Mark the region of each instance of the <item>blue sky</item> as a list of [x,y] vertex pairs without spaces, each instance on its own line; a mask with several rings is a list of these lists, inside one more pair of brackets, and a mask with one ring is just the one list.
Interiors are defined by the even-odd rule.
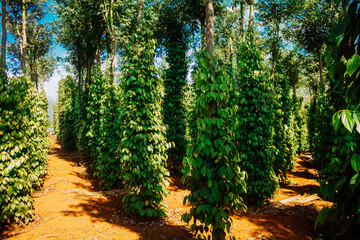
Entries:
[[[54,100],[58,99],[57,98],[58,83],[61,78],[65,77],[67,73],[66,72],[64,68],[59,64],[59,66],[54,72],[53,76],[46,82],[44,86],[48,99]],[[47,7],[48,6],[46,17],[41,21],[46,23],[51,22],[55,20],[55,14],[52,12],[51,5],[53,2],[52,0],[48,0],[46,3]],[[58,44],[56,43],[54,38],[54,51],[55,57],[59,57],[63,58],[67,56],[67,51]],[[10,42],[14,41],[14,40],[11,35],[12,34],[7,33],[7,41]],[[10,61],[9,57],[6,61]],[[0,27],[0,32],[1,30],[1,25]]]
[[[56,68],[53,75],[44,85],[45,91],[48,98],[49,99],[53,100],[57,99],[58,83],[61,78],[65,77],[67,73],[61,64],[60,63],[57,69]],[[51,22],[55,20],[55,15],[53,11],[52,13],[51,5],[55,3],[51,0],[47,0],[46,4],[48,7],[48,12],[45,17],[43,21],[44,22]],[[62,58],[66,57],[67,53],[67,51],[58,44],[56,43],[54,38],[54,53],[56,57],[60,57]]]

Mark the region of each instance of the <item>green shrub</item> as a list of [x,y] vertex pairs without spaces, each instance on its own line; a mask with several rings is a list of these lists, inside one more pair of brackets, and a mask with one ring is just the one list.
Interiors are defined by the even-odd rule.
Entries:
[[[323,169],[324,167],[328,165],[328,154],[331,152],[334,139],[332,126],[331,125],[332,114],[335,112],[330,105],[328,96],[324,94],[319,94],[316,102],[313,100],[308,111],[308,128],[309,133],[310,149],[313,154],[313,165],[319,170]],[[344,97],[339,96],[339,101],[342,99],[344,102]]]
[[240,86],[238,104],[239,108],[237,113],[239,124],[236,134],[241,161],[240,166],[242,170],[246,171],[248,177],[246,182],[248,189],[246,197],[250,203],[263,204],[264,199],[271,198],[278,187],[278,180],[273,169],[274,165],[273,128],[273,115],[272,111],[273,107],[273,99],[269,81],[263,77],[263,70],[261,67],[261,59],[256,47],[251,41],[247,41],[241,48],[240,67]]
[[33,218],[34,214],[32,202],[29,194],[36,188],[42,184],[42,177],[46,172],[46,158],[49,145],[46,129],[48,125],[48,117],[45,110],[47,107],[44,95],[40,96],[30,82],[25,78],[15,78],[8,80],[5,75],[0,75],[0,159],[2,163],[0,166],[0,229],[3,222],[17,221],[23,221],[26,223]]
[[120,121],[121,127],[121,141],[119,152],[122,166],[124,169],[124,180],[125,186],[130,189],[123,200],[125,202],[124,207],[126,211],[136,212],[142,216],[152,217],[165,216],[165,210],[162,203],[164,195],[168,193],[166,188],[168,172],[166,168],[166,163],[167,159],[166,150],[168,145],[165,138],[166,130],[161,114],[161,105],[163,93],[162,79],[158,77],[158,72],[154,66],[155,44],[155,40],[151,39],[152,33],[146,27],[142,27],[133,35],[128,47],[127,57],[123,69],[123,78],[121,82],[121,89],[122,93]]
[[[245,181],[245,173],[240,171],[239,163],[240,159],[235,143],[235,132],[236,118],[235,109],[230,107],[229,94],[228,94],[231,87],[231,79],[214,62],[214,73],[212,74],[208,67],[206,53],[202,52],[198,59],[198,67],[195,71],[194,78],[196,85],[196,91],[199,92],[196,102],[195,113],[197,117],[193,141],[189,148],[188,155],[184,160],[184,176],[183,181],[191,192],[184,199],[184,203],[189,202],[192,206],[189,213],[183,214],[182,219],[188,224],[192,218],[195,222],[189,228],[198,234],[198,238],[205,238],[202,233],[210,231],[213,239],[220,239],[225,236],[225,231],[230,232],[231,221],[230,214],[237,209],[245,208],[240,195],[246,192]],[[209,106],[215,105],[215,109]]]
[[75,103],[75,123],[76,143],[77,153],[81,161],[87,162],[91,159],[90,152],[88,148],[90,139],[88,134],[90,130],[90,127],[92,123],[92,119],[88,118],[87,108],[89,103],[88,99],[89,95],[89,91],[87,87],[81,89],[81,98],[76,98]]
[[183,106],[184,104],[186,110],[185,113],[186,134],[185,136],[186,140],[187,143],[191,143],[193,140],[195,134],[196,122],[196,116],[195,110],[196,100],[194,86],[196,84],[188,84],[185,89],[185,91],[183,101]]
[[165,95],[163,103],[163,110],[164,122],[167,126],[166,137],[169,142],[174,143],[172,147],[168,151],[168,169],[175,174],[181,174],[183,159],[186,153],[186,148],[187,142],[185,136],[186,132],[185,117],[185,111],[186,109],[183,103],[184,95],[184,91],[187,83],[186,78],[188,70],[187,69],[188,64],[187,63],[186,53],[187,49],[186,44],[186,39],[184,39],[183,34],[181,30],[176,29],[171,37],[173,39],[167,43],[167,57],[166,59],[169,65],[169,68],[165,70],[165,79],[164,81]]
[[94,171],[94,175],[100,179],[99,185],[105,189],[112,189],[121,186],[120,177],[121,167],[120,162],[117,158],[116,152],[119,142],[119,136],[118,113],[119,103],[117,91],[111,79],[105,75],[101,73],[100,68],[94,71],[92,78],[92,83],[89,89],[89,103],[87,107],[87,117],[91,123],[88,134],[89,142],[88,149],[91,149],[90,153],[92,159],[91,166]]
[[293,96],[294,111],[296,124],[297,125],[295,131],[296,133],[298,154],[307,151],[305,150],[309,150],[308,136],[307,123],[307,118],[305,110],[303,104],[303,98],[301,97],[297,97],[295,93]]
[[82,142],[82,148],[87,149],[87,155],[91,158],[90,162],[94,164],[94,160],[98,157],[98,150],[101,146],[100,118],[101,116],[100,109],[102,104],[101,99],[105,93],[104,91],[103,84],[106,80],[101,73],[100,69],[96,69],[92,71],[91,82],[88,89],[87,94],[87,103],[85,107],[85,113],[86,115],[84,123],[88,124],[87,130],[85,133],[87,141]]
[[[335,131],[327,125],[331,120],[318,119],[320,125],[321,122],[326,128],[318,128],[320,135],[326,136],[326,140],[330,142],[327,149],[322,149],[318,148],[319,151],[328,150],[328,155],[324,162],[324,168],[321,173],[326,178],[321,181],[320,192],[322,196],[334,202],[334,204],[331,209],[325,208],[319,214],[315,224],[315,228],[318,222],[324,223],[329,212],[333,223],[338,227],[342,234],[341,239],[358,239],[360,234],[360,179],[359,175],[360,171],[360,114],[359,110],[360,98],[360,83],[359,79],[360,69],[360,57],[359,40],[357,36],[360,34],[359,1],[354,1],[347,0],[335,3],[335,7],[339,7],[342,11],[339,16],[339,20],[333,30],[331,38],[334,42],[329,48],[325,58],[326,64],[328,66],[330,79],[327,93],[327,97],[330,107],[323,109],[330,109],[326,112],[330,113]],[[339,127],[341,121],[344,126]]]
[[[359,175],[360,169],[360,134],[355,131],[351,133],[342,126],[336,131],[330,126],[326,128],[324,123],[330,122],[323,122],[324,126],[320,128],[320,122],[317,122],[318,130],[316,141],[317,145],[314,149],[314,160],[317,165],[321,167],[320,176],[322,177],[319,181],[321,186],[320,189],[320,196],[335,203],[330,209],[326,207],[321,211],[316,221],[316,225],[319,221],[323,224],[327,215],[331,216],[332,221],[345,239],[356,239],[359,233],[360,217],[360,213],[358,210],[360,206],[360,179]],[[344,108],[351,110],[355,110],[356,106],[347,103],[344,99],[346,88],[335,90],[331,88],[327,96],[328,104],[326,108],[318,111],[329,117],[335,113],[334,109],[338,110]],[[335,115],[334,118],[338,118],[338,121],[346,122],[344,117],[340,117]],[[319,118],[318,121],[326,121],[326,119]],[[339,123],[335,124],[334,126],[339,126]]]
[[[341,110],[346,109],[353,113],[359,104],[346,98],[346,93],[351,86],[347,86],[342,88],[335,88],[336,80],[330,82],[330,87],[326,94],[319,97],[317,108],[317,119],[312,119],[314,128],[316,131],[313,140],[314,161],[320,170],[320,196],[327,200],[334,202],[334,204],[330,209],[326,207],[320,212],[316,221],[316,226],[319,222],[323,224],[328,215],[330,216],[333,223],[344,239],[355,239],[359,236],[360,218],[360,214],[359,210],[360,206],[360,179],[359,175],[360,169],[360,135],[355,129],[356,125],[349,120],[349,114],[345,114],[344,110],[341,114],[333,114]],[[339,126],[342,121],[347,127],[354,126],[353,133],[349,132],[344,126]],[[345,74],[340,71],[342,76]]]
[[275,101],[274,106],[275,112],[275,116],[273,124],[275,133],[274,138],[275,154],[274,167],[275,173],[279,176],[281,181],[286,181],[287,177],[286,172],[294,167],[294,158],[296,154],[296,139],[294,133],[294,116],[292,112],[292,105],[290,95],[290,86],[287,79],[282,75],[281,70],[281,66],[277,66],[277,70],[275,75],[276,79],[274,92],[275,96]]
[[76,117],[75,112],[75,104],[77,96],[76,93],[76,82],[70,75],[65,78],[60,80],[59,83],[58,97],[56,109],[54,118],[55,124],[55,131],[57,138],[62,144],[62,148],[69,150],[76,150],[76,143],[75,120]]

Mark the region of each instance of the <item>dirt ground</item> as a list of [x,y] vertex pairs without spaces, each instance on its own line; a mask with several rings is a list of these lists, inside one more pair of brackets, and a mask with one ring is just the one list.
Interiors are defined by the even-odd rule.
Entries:
[[[42,190],[32,194],[36,215],[35,220],[26,226],[22,224],[13,224],[5,227],[0,235],[0,239],[106,239],[182,240],[191,239],[192,235],[187,225],[181,222],[181,214],[189,210],[190,206],[182,206],[183,199],[187,192],[181,182],[180,178],[171,178],[172,182],[169,187],[170,195],[166,197],[165,201],[168,207],[168,218],[161,220],[145,220],[132,214],[123,213],[121,200],[124,192],[120,190],[98,191],[95,187],[95,180],[89,177],[85,167],[79,163],[76,153],[62,150],[55,137],[50,136],[51,145],[48,157],[49,162],[47,174]],[[319,236],[326,240],[334,237],[324,235],[325,230],[320,228],[314,231],[314,221],[319,210],[324,206],[329,206],[330,203],[322,200],[315,194],[319,184],[315,181],[316,171],[308,167],[310,155],[301,155],[297,160],[297,164],[292,172],[288,173],[290,184],[283,185],[276,193],[276,197],[262,207],[250,207],[246,213],[240,212],[233,216],[232,234],[239,240],[248,239],[315,239]]]

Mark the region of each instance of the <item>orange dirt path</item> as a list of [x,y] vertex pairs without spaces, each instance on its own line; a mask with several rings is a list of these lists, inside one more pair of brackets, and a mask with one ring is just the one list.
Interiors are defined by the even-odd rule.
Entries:
[[[115,239],[182,240],[191,239],[192,236],[187,225],[181,222],[181,214],[189,210],[190,206],[182,206],[183,198],[187,193],[179,178],[171,178],[172,182],[169,187],[170,195],[165,198],[168,209],[168,218],[161,220],[146,220],[131,214],[123,213],[121,200],[124,192],[120,190],[102,191],[95,190],[94,181],[87,174],[87,169],[79,163],[75,152],[63,151],[54,136],[50,136],[51,147],[48,157],[48,174],[45,179],[42,190],[32,194],[35,210],[35,220],[26,226],[19,224],[12,224],[3,229],[0,239],[105,239]],[[291,184],[284,185],[276,193],[276,197],[262,207],[250,207],[246,213],[240,212],[233,216],[232,234],[238,239],[316,239],[319,235],[313,228],[315,217],[322,206],[327,206],[331,204],[319,199],[315,193],[318,185],[315,179],[317,172],[306,167],[309,157],[305,155],[297,159],[298,163],[293,172],[288,174]]]

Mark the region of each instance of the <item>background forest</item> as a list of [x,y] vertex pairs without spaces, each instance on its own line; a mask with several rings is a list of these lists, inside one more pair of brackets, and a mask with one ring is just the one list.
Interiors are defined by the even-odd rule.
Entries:
[[[313,155],[312,165],[319,170],[320,197],[335,203],[332,207],[323,209],[316,220],[315,227],[329,218],[345,238],[354,239],[360,228],[360,80],[360,60],[359,51],[360,17],[358,0],[136,0],[1,0],[1,24],[0,135],[0,224],[13,221],[30,221],[33,217],[33,206],[29,193],[40,187],[46,172],[46,158],[48,146],[47,129],[52,127],[63,149],[76,150],[81,160],[89,165],[94,176],[98,178],[102,189],[128,189],[123,199],[125,210],[146,217],[165,217],[166,213],[163,203],[169,176],[180,176],[190,192],[183,201],[193,206],[182,218],[199,239],[206,236],[202,234],[210,231],[212,239],[223,239],[230,230],[232,213],[247,206],[266,204],[266,200],[273,197],[280,184],[288,181],[286,173],[293,168],[296,155],[309,149]],[[47,120],[47,101],[43,87],[58,65],[66,67],[68,75],[59,81],[58,98],[53,111],[53,123]],[[67,58],[61,59],[52,52],[56,43],[67,49]],[[43,20],[48,11],[53,11],[56,16],[54,23]]]

